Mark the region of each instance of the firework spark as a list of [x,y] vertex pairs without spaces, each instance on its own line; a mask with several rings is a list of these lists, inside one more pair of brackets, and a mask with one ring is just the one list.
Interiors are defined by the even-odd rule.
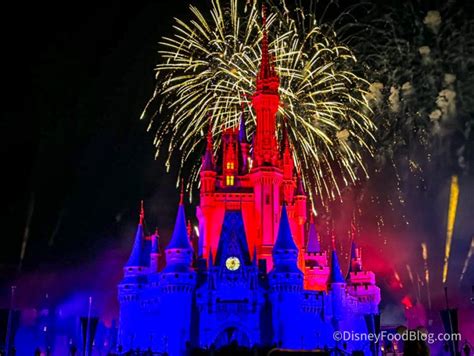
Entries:
[[428,251],[427,244],[423,242],[421,245],[422,249],[422,255],[424,263],[424,271],[426,284],[427,292],[427,296],[429,309],[431,309],[431,302],[430,281],[430,277],[428,263]]
[[461,283],[462,282],[469,265],[471,257],[474,252],[474,237],[471,238],[471,243],[469,251],[467,256],[464,262],[462,271],[461,273],[459,282]]
[[452,238],[453,234],[454,226],[456,219],[457,208],[459,193],[458,176],[452,176],[450,190],[449,206],[448,210],[447,227],[446,237],[445,252],[443,271],[442,278],[443,283],[446,283],[447,279],[449,259],[451,251]]
[[[243,102],[250,133],[255,130],[255,118],[250,105],[261,55],[260,48],[261,30],[259,9],[255,3],[246,5],[236,0],[223,1],[213,0],[209,15],[190,5],[193,18],[189,21],[176,20],[173,35],[161,39],[159,52],[163,61],[156,66],[157,83],[155,92],[141,116],[150,118],[150,129],[156,116],[160,116],[155,142],[158,156],[162,151],[167,154],[167,168],[178,153],[181,157],[179,176],[191,167],[190,183],[197,183],[199,174],[198,157],[202,152],[203,138],[209,127],[209,115],[213,117],[211,130],[217,149],[221,132],[224,128],[237,125]],[[343,187],[351,185],[367,173],[363,160],[364,153],[371,153],[375,126],[369,117],[371,113],[366,97],[368,83],[352,71],[357,60],[349,48],[338,43],[335,33],[314,24],[303,34],[299,29],[298,20],[289,15],[282,17],[274,14],[268,16],[268,28],[274,39],[270,44],[271,52],[280,80],[280,99],[279,118],[286,118],[290,142],[295,150],[294,158],[312,197],[317,194],[320,199],[334,199],[339,196]]]

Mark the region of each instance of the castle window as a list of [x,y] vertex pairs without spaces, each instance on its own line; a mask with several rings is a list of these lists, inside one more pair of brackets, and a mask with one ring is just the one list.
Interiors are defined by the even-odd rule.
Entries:
[[226,176],[226,185],[229,186],[233,186],[234,184],[234,176]]
[[233,170],[234,168],[234,162],[227,162],[226,164],[226,168],[230,170]]

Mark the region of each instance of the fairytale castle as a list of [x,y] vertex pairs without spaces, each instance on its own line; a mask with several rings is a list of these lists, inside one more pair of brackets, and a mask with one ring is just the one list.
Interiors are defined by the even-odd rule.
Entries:
[[352,243],[350,267],[345,278],[341,271],[336,251],[322,252],[314,223],[307,216],[307,198],[302,183],[295,170],[291,147],[285,132],[278,143],[276,122],[279,103],[279,79],[269,58],[267,34],[264,26],[262,45],[262,57],[252,104],[256,117],[256,128],[252,145],[247,135],[244,115],[237,127],[224,129],[219,157],[214,157],[212,133],[210,129],[200,172],[200,203],[195,214],[199,222],[199,238],[189,239],[193,231],[187,226],[182,197],[179,205],[174,230],[163,254],[160,250],[158,233],[146,238],[143,227],[144,213],[142,209],[131,255],[124,268],[124,277],[118,287],[120,306],[119,345],[124,351],[137,348],[176,355],[184,354],[189,347],[217,348],[234,343],[242,346],[273,345],[289,349],[344,349],[348,352],[359,350],[370,353],[370,343],[366,341],[339,342],[333,338],[333,331],[369,332],[373,327],[373,316],[379,313],[380,291],[376,285],[374,272],[363,270],[359,249]]

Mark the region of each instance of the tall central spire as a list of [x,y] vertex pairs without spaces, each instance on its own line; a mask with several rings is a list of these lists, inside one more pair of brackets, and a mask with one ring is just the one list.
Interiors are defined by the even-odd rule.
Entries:
[[257,76],[257,92],[278,93],[279,80],[277,74],[276,76],[274,65],[271,57],[269,53],[268,37],[267,24],[267,19],[266,6],[262,4],[262,28],[261,61],[260,68],[259,72]]
[[266,9],[264,5],[262,7],[262,34],[261,51],[262,53],[260,67],[256,80],[256,90],[252,98],[252,105],[256,113],[256,133],[254,139],[253,155],[254,161],[253,167],[268,166],[277,166],[279,158],[277,141],[276,140],[276,115],[278,110],[279,102],[278,87],[279,89],[279,80],[269,53]]

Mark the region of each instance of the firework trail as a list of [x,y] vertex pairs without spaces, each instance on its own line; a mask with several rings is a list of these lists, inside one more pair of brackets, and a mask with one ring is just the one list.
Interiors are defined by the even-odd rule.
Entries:
[[449,260],[451,252],[451,247],[454,228],[455,221],[456,221],[457,208],[459,193],[458,176],[452,176],[450,190],[449,206],[448,210],[446,239],[444,263],[442,275],[442,282],[446,283],[447,279],[448,271]]
[[472,255],[474,252],[474,237],[471,238],[471,243],[469,251],[467,256],[464,262],[462,271],[460,277],[459,281],[460,283],[463,281],[465,274],[467,271]]
[[19,261],[18,268],[18,272],[21,272],[25,255],[30,233],[30,227],[34,211],[35,203],[35,195],[36,194],[32,193],[28,209],[27,217],[21,248]]
[[[198,156],[202,153],[205,133],[209,128],[209,114],[213,117],[211,131],[217,148],[222,130],[238,123],[243,101],[251,133],[255,128],[255,118],[250,106],[261,55],[260,48],[261,33],[260,10],[255,3],[245,5],[237,0],[222,1],[213,0],[209,14],[190,6],[193,18],[186,22],[176,19],[173,35],[161,39],[159,51],[162,61],[156,67],[157,85],[153,96],[145,108],[141,118],[150,118],[150,128],[158,115],[159,119],[155,142],[158,156],[162,151],[167,155],[166,166],[170,167],[172,159],[177,155],[181,157],[179,176],[191,169],[189,184],[197,183],[199,174]],[[368,83],[353,71],[357,61],[350,48],[339,43],[334,32],[313,24],[304,33],[300,31],[298,19],[288,14],[282,17],[275,13],[268,15],[269,31],[273,37],[269,47],[280,79],[280,99],[279,117],[286,119],[289,139],[295,151],[294,158],[312,197],[316,194],[322,201],[340,196],[341,189],[368,175],[363,158],[365,154],[372,154],[375,126],[370,118],[371,112],[366,96]]]
[[424,263],[424,270],[426,286],[427,292],[428,306],[431,311],[431,300],[430,281],[430,277],[428,263],[428,251],[427,244],[423,242],[421,245],[422,249],[422,255]]

